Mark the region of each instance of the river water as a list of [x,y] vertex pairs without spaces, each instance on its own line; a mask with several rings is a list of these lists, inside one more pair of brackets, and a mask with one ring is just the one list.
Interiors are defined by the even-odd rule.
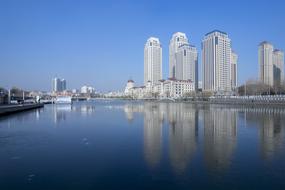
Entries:
[[76,102],[71,105],[47,105],[43,108],[20,113],[0,118],[0,189],[6,190],[13,189],[36,189],[40,190],[71,189],[213,189],[285,189],[285,109],[277,108],[210,105],[196,105],[188,103],[176,103],[121,101],[116,100],[110,101],[97,100],[88,102]]

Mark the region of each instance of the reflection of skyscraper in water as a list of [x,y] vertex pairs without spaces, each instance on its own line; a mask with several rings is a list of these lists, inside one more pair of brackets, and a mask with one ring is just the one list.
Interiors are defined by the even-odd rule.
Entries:
[[66,119],[66,113],[71,111],[71,105],[54,105],[53,108],[54,118],[54,122],[57,123],[62,122],[60,121],[65,121]]
[[132,104],[128,104],[124,106],[124,109],[125,115],[127,119],[130,123],[133,121],[134,116],[132,115],[134,115],[133,106]]
[[185,171],[190,161],[193,157],[196,150],[197,143],[198,127],[198,111],[192,105],[188,104],[181,103],[179,104],[169,104],[168,112],[169,124],[170,122],[169,129],[169,151],[170,161],[173,168],[175,172],[180,173]]
[[146,102],[144,104],[144,152],[145,158],[149,165],[152,168],[158,165],[160,161],[162,153],[162,129],[163,117],[161,117],[160,110],[160,103]]
[[133,121],[134,117],[134,113],[143,112],[143,105],[139,104],[126,104],[124,107],[125,117],[126,115],[127,120],[131,123]]
[[281,146],[282,148],[282,144],[284,137],[284,133],[283,129],[284,125],[284,116],[280,115],[264,114],[265,115],[260,115],[259,119],[260,123],[260,136],[261,142],[260,140],[261,146],[261,150],[262,156],[266,159],[272,158],[278,151]]
[[210,107],[203,111],[204,115],[204,153],[206,165],[209,169],[218,170],[223,170],[228,168],[230,164],[232,155],[236,145],[237,125],[237,112],[233,110],[225,109],[219,109],[217,108],[211,109],[211,105]]
[[260,107],[256,108],[248,108],[241,111],[247,116],[243,118],[247,124],[248,123],[247,127],[258,127],[259,131],[259,141],[261,154],[264,159],[268,159],[272,158],[275,154],[279,152],[279,151],[282,152],[281,148],[284,140],[285,134],[284,128],[285,126],[285,113],[284,108],[273,108],[263,107]]

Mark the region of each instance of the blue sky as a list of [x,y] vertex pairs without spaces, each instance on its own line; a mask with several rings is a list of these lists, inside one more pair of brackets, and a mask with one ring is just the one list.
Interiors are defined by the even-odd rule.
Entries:
[[168,74],[168,44],[173,33],[178,31],[186,33],[191,43],[199,49],[199,68],[201,65],[201,40],[207,32],[217,29],[227,32],[232,41],[233,50],[239,55],[238,76],[240,84],[247,79],[257,78],[258,71],[257,48],[258,44],[264,40],[270,41],[276,48],[285,50],[285,1],[270,0],[266,1],[258,0],[221,0],[209,1],[203,0],[167,1],[151,0],[141,1],[135,0],[131,1],[121,0],[82,1],[64,0],[34,0],[0,0],[0,86],[7,87],[17,86],[30,90],[50,90],[52,77],[57,76],[66,79],[68,88],[78,88],[85,84],[93,85],[97,90],[104,91],[123,89],[127,80],[131,77],[139,86],[143,81],[143,52],[144,44],[148,37],[153,36],[160,38],[163,49],[163,77],[166,78]]

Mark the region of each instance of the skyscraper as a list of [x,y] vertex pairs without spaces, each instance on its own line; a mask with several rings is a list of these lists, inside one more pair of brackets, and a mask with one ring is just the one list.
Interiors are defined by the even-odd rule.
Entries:
[[219,91],[223,92],[231,90],[230,69],[231,59],[231,41],[228,36],[227,33],[215,30],[206,34],[202,42],[202,72],[203,90],[210,91]]
[[61,79],[61,89],[59,90],[64,91],[66,90],[66,80],[65,79]]
[[232,50],[231,55],[231,82],[232,90],[233,90],[238,86],[237,83],[237,67],[238,55],[234,52]]
[[280,50],[275,49],[273,52],[273,71],[274,81],[274,85],[278,86],[284,83],[284,53]]
[[185,33],[177,32],[173,34],[171,40],[170,39],[169,50],[169,77],[172,78],[176,78],[176,54],[178,50],[178,47],[184,44],[189,44]]
[[59,88],[60,84],[60,79],[59,78],[55,78],[53,79],[52,80],[52,92],[58,92],[60,87]]
[[183,80],[190,80],[195,83],[195,88],[197,91],[198,87],[198,55],[196,47],[188,44],[184,44],[180,46],[179,46],[175,57],[176,59],[176,79]]
[[259,70],[259,80],[265,84],[272,86],[277,86],[282,84],[284,80],[284,53],[280,50],[274,49],[273,45],[268,42],[265,41],[261,43],[260,42],[258,50]]
[[162,48],[159,39],[154,37],[150,37],[147,41],[144,48],[144,83],[146,86],[149,80],[152,83],[150,84],[155,84],[159,82],[162,78]]
[[273,45],[268,42],[265,41],[259,44],[258,52],[259,68],[259,80],[268,85],[273,86],[274,81],[273,76]]
[[66,80],[64,79],[60,79],[56,77],[52,79],[52,92],[61,92],[66,90]]

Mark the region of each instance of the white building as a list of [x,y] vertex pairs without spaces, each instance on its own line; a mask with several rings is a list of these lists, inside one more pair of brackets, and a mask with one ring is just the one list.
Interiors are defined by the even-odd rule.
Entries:
[[272,86],[277,85],[277,86],[283,83],[284,79],[284,53],[280,50],[274,49],[273,45],[268,42],[265,41],[261,43],[260,42],[258,50],[259,70],[259,80],[265,84]]
[[169,78],[176,78],[176,54],[178,50],[178,46],[179,47],[184,44],[189,44],[188,39],[185,33],[177,32],[173,34],[171,40],[170,39],[169,50]]
[[216,30],[206,34],[202,42],[202,72],[203,90],[208,91],[224,92],[231,91],[230,67],[231,61],[231,41],[226,33]]
[[81,91],[79,91],[83,94],[94,94],[95,92],[95,88],[91,86],[90,86],[85,85],[81,87]]
[[196,47],[188,44],[184,44],[180,46],[179,45],[176,55],[176,76],[175,78],[179,80],[190,80],[195,84],[195,88],[197,91],[198,87],[198,55]]
[[275,49],[273,52],[273,69],[274,81],[274,85],[280,85],[284,83],[284,53],[280,50]]
[[53,78],[52,81],[52,92],[62,92],[66,90],[67,89],[66,86],[66,81],[65,79]]
[[162,78],[162,48],[160,42],[158,38],[150,37],[147,41],[144,48],[144,84],[145,84],[149,81],[153,84],[155,84],[159,82]]
[[72,92],[74,94],[78,93],[79,91],[76,89],[72,89],[71,93]]
[[162,97],[167,98],[165,97],[177,98],[185,96],[187,96],[187,94],[195,91],[195,83],[190,80],[181,80],[173,79],[169,79],[167,80],[162,80],[161,79],[160,84],[155,85],[153,88],[153,93],[158,93],[160,97]]
[[169,79],[167,80],[160,80],[159,83],[154,84],[152,85],[149,81],[146,86],[137,87],[133,86],[134,82],[128,82],[125,89],[125,95],[127,96],[131,96],[134,98],[140,99],[147,98],[177,98],[185,96],[189,93],[194,92],[195,90],[195,83],[189,80],[183,80]]
[[128,80],[127,85],[126,85],[124,93],[127,95],[131,95],[132,94],[132,90],[130,90],[134,88],[134,81],[132,80]]
[[231,76],[230,74],[231,78],[231,83],[232,89],[233,91],[236,87],[237,89],[238,84],[237,83],[237,69],[238,55],[234,52],[232,50],[231,55]]
[[259,80],[268,85],[273,86],[274,82],[273,73],[273,45],[268,42],[265,41],[259,44],[258,52],[259,70]]

